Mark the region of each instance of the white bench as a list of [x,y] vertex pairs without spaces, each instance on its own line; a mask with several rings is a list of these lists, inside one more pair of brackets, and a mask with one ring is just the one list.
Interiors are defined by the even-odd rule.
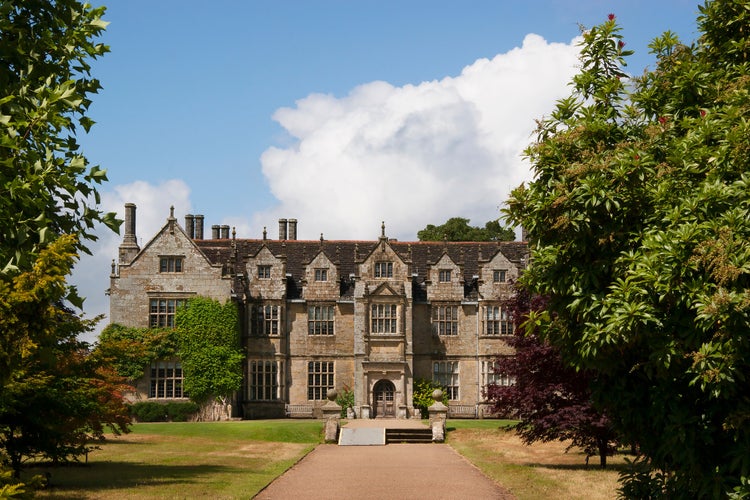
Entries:
[[313,418],[313,404],[285,404],[285,415],[290,418]]
[[477,418],[477,409],[476,405],[448,405],[448,418]]

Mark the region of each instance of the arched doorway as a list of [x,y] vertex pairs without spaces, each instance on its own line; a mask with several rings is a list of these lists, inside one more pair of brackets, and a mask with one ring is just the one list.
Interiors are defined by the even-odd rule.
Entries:
[[373,390],[374,412],[374,416],[377,418],[390,417],[395,417],[395,407],[394,403],[395,395],[395,386],[390,380],[380,380],[375,385]]

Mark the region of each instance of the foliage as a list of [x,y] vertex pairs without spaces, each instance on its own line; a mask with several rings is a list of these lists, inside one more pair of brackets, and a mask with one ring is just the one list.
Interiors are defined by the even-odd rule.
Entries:
[[[510,222],[527,228],[533,263],[522,279],[533,293],[550,296],[546,311],[531,314],[527,325],[559,350],[564,360],[576,368],[592,372],[593,395],[628,442],[639,444],[652,481],[661,495],[688,498],[746,494],[750,467],[750,384],[747,374],[750,370],[750,146],[749,11],[745,2],[713,0],[700,7],[699,28],[702,35],[692,47],[681,45],[672,33],[667,32],[650,45],[657,58],[656,68],[626,86],[623,45],[615,17],[584,33],[581,70],[573,82],[574,94],[560,101],[549,117],[539,122],[536,140],[526,151],[534,169],[534,181],[513,191],[506,210]],[[627,492],[633,476],[626,476],[623,492]]]
[[418,231],[417,236],[420,241],[512,241],[516,238],[513,229],[501,227],[499,221],[496,220],[487,222],[484,228],[469,226],[469,219],[455,217],[446,221],[444,224],[437,226],[429,224],[422,230]]
[[35,498],[34,491],[43,488],[47,485],[47,481],[45,477],[41,475],[36,475],[20,483],[11,470],[0,469],[0,499],[11,498],[21,500]]
[[95,350],[95,354],[110,363],[119,375],[130,381],[134,381],[144,375],[144,367],[149,365],[153,361],[172,358],[177,354],[177,332],[171,328],[135,328],[127,327],[117,324],[109,324],[101,333]]
[[193,401],[201,404],[217,399],[226,409],[230,395],[241,387],[243,377],[242,372],[242,364],[244,357],[240,345],[239,322],[236,304],[228,301],[223,305],[211,299],[200,297],[189,299],[185,307],[178,310],[175,317],[178,345],[178,354],[181,360],[185,379],[183,388]]
[[422,418],[429,418],[428,408],[434,404],[435,402],[432,395],[435,390],[439,389],[443,392],[442,403],[447,406],[449,401],[446,389],[436,382],[429,379],[415,379],[413,386],[413,406],[420,411]]
[[101,20],[105,8],[94,8],[74,0],[4,0],[0,5],[0,191],[0,277],[30,268],[38,252],[60,234],[77,234],[76,249],[86,251],[81,239],[95,240],[92,229],[98,221],[116,230],[119,225],[114,213],[103,213],[95,208],[101,201],[95,185],[106,180],[106,172],[96,166],[89,168],[75,137],[79,126],[87,132],[94,122],[86,116],[91,96],[101,88],[98,80],[91,77],[89,61],[108,52],[107,46],[94,42],[108,24]]
[[[494,370],[515,380],[515,384],[507,386],[490,385],[487,390],[487,399],[493,402],[493,411],[502,415],[513,415],[521,420],[513,427],[527,445],[537,441],[570,440],[568,448],[577,447],[583,449],[587,456],[599,456],[601,466],[606,467],[607,456],[614,452],[615,436],[609,418],[592,406],[590,385],[591,373],[584,371],[577,371],[564,363],[557,349],[539,338],[533,330],[517,329],[514,336],[506,341],[515,349],[516,355],[497,357]],[[544,309],[546,300],[537,296],[533,296],[522,286],[515,284],[513,296],[504,303],[516,325],[526,320],[531,310],[538,312]]]
[[190,420],[200,409],[199,405],[191,401],[162,403],[153,401],[142,401],[130,405],[130,414],[139,422],[185,422]]
[[62,236],[40,251],[32,270],[18,274],[9,282],[0,279],[0,333],[2,356],[0,395],[0,446],[4,452],[3,461],[18,477],[24,458],[39,457],[57,462],[74,460],[94,448],[90,441],[103,439],[105,427],[116,433],[128,431],[129,421],[122,394],[125,389],[121,379],[95,357],[89,355],[86,344],[77,340],[77,334],[92,330],[97,320],[84,320],[61,304],[66,291],[65,279],[75,260],[75,237]]
[[354,392],[345,384],[342,389],[338,394],[336,399],[336,403],[341,407],[341,418],[347,418],[347,408],[354,408],[355,402]]

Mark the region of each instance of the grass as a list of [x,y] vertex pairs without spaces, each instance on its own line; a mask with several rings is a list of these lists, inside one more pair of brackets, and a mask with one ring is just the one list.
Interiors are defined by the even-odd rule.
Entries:
[[87,465],[59,467],[38,467],[27,469],[26,474],[50,472],[52,488],[38,493],[40,497],[97,499],[102,498],[134,499],[145,498],[250,498],[322,442],[322,422],[309,420],[281,420],[203,423],[136,424],[130,434],[108,439],[101,449],[90,453]]
[[[323,441],[323,422],[314,420],[273,420],[232,422],[135,424],[131,434],[108,439],[99,450],[91,452],[86,465],[59,467],[34,467],[26,470],[25,475],[50,472],[52,488],[38,493],[40,497],[74,499],[117,498],[122,499],[167,498],[250,498]],[[513,493],[519,500],[545,498],[588,499],[607,499],[616,497],[618,471],[623,467],[624,458],[610,456],[610,468],[601,471],[596,458],[586,467],[584,454],[572,450],[566,454],[564,443],[539,443],[526,447],[513,432],[504,430],[512,421],[486,420],[449,420],[447,442],[491,478]]]
[[555,442],[547,443],[535,443],[530,446],[524,445],[514,432],[506,429],[513,421],[473,420],[449,420],[448,425],[447,443],[478,467],[489,477],[510,491],[520,500],[535,500],[541,498],[556,498],[596,500],[617,498],[618,473],[624,466],[625,461],[623,456],[609,457],[607,469],[600,469],[598,457],[592,457],[588,466],[585,456],[581,451],[573,449],[566,453],[566,443]]

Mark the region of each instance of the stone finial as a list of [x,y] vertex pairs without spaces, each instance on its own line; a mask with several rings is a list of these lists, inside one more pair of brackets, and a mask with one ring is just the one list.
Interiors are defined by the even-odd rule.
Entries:
[[336,390],[334,389],[329,389],[327,392],[326,396],[329,401],[335,401],[338,396],[338,394]]
[[267,240],[267,229],[265,225],[263,228],[263,230],[262,237],[264,241]]

